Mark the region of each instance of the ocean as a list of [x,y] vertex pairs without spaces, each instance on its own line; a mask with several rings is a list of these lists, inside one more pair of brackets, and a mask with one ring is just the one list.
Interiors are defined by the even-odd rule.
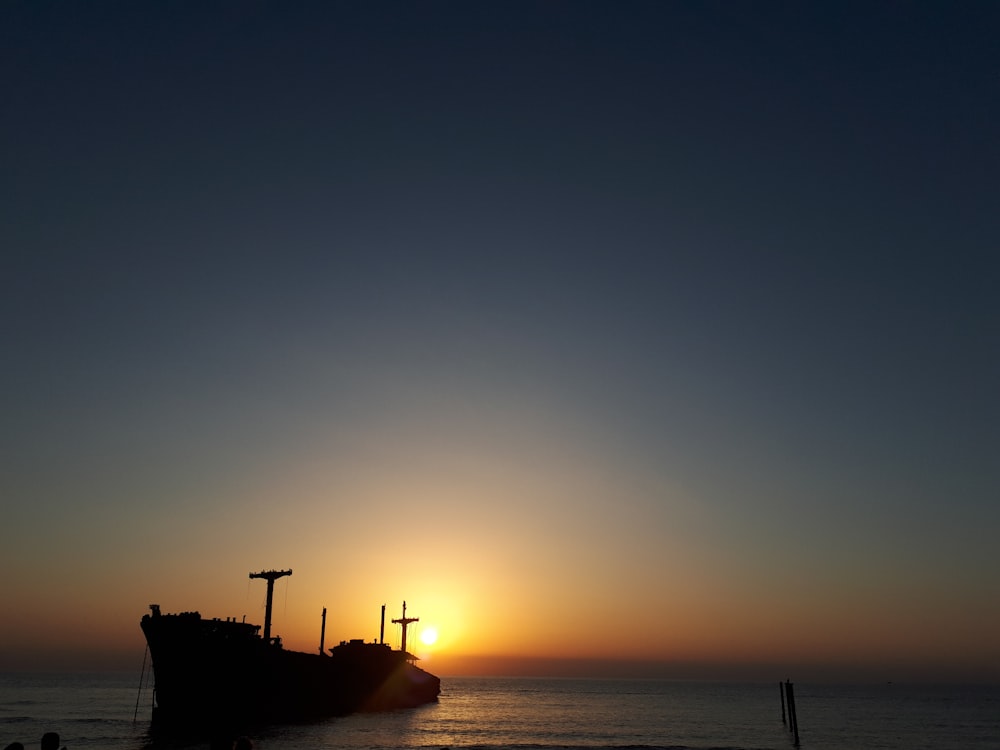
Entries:
[[[612,748],[634,750],[698,750],[721,749],[764,750],[794,748],[794,737],[783,724],[779,683],[758,684],[633,680],[462,678],[443,678],[440,702],[416,709],[336,718],[316,723],[261,728],[252,735],[256,750],[405,750],[409,748],[465,748],[471,750],[560,750]],[[794,685],[801,747],[805,750],[925,750],[935,749],[994,750],[1000,747],[1000,686],[945,686],[889,684],[823,686],[802,683]],[[209,750],[209,741],[154,738],[148,734],[151,692],[139,690],[139,677],[131,674],[47,675],[0,675],[0,748],[17,740],[34,749],[44,731],[57,731],[68,749],[101,748],[108,750]]]

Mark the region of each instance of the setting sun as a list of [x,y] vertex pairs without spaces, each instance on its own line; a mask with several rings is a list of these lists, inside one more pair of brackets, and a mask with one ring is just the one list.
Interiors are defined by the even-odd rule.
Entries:
[[428,627],[423,629],[420,636],[420,640],[426,645],[433,645],[437,640],[438,636],[437,629],[433,627]]

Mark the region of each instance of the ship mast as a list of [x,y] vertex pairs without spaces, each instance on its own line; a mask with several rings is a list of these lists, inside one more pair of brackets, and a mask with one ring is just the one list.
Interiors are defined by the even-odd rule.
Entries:
[[272,607],[274,581],[281,577],[292,575],[292,569],[282,571],[273,570],[256,573],[250,572],[249,579],[261,578],[267,580],[267,592],[265,618],[264,633],[263,635],[265,642],[270,643],[270,638]]
[[406,654],[406,644],[407,626],[411,623],[419,621],[419,618],[406,618],[406,603],[404,600],[403,605],[403,616],[399,619],[393,619],[392,623],[402,625],[401,651]]

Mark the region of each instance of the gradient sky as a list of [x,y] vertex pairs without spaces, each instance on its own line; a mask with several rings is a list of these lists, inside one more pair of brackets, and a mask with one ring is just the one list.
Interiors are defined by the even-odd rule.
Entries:
[[140,619],[148,604],[263,622],[264,583],[246,579],[251,569],[293,568],[276,586],[275,629],[291,648],[316,649],[322,606],[330,608],[326,640],[377,636],[381,603],[397,618],[402,601],[441,637],[425,663],[442,674],[526,669],[530,660],[581,659],[663,666],[664,675],[740,674],[800,678],[809,669],[860,675],[1000,679],[1000,28],[996,3],[834,3],[504,2],[466,3],[4,3],[0,5],[2,326],[2,669],[142,663]]

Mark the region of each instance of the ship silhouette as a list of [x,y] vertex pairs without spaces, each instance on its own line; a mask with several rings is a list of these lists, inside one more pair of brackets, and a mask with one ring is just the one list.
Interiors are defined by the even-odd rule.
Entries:
[[405,601],[402,618],[392,621],[402,625],[401,649],[395,650],[384,642],[384,604],[379,641],[348,640],[324,652],[326,609],[318,654],[286,650],[278,637],[271,637],[271,617],[274,580],[292,574],[292,570],[252,572],[249,577],[265,579],[268,584],[264,627],[232,619],[205,619],[198,612],[162,613],[159,604],[150,604],[150,613],[143,616],[140,624],[147,641],[155,681],[152,727],[159,730],[191,729],[303,721],[363,711],[376,711],[413,707],[438,700],[440,679],[415,665],[416,657],[406,651],[406,629],[416,618],[407,618]]

